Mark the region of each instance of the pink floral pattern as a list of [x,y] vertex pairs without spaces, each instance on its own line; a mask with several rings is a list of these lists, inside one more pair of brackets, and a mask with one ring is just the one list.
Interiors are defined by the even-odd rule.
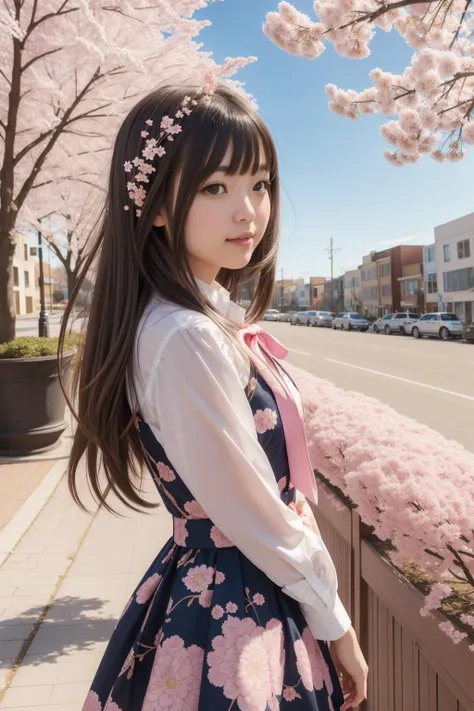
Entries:
[[166,482],[171,482],[175,480],[176,476],[172,469],[165,464],[161,462],[157,462],[156,465],[159,475],[161,479]]
[[238,608],[237,604],[236,604],[233,602],[228,602],[226,605],[226,612],[230,614],[234,614],[237,612]]
[[144,582],[136,592],[136,600],[139,604],[143,604],[147,602],[152,596],[161,582],[162,576],[157,574],[154,574],[144,581]]
[[208,608],[210,607],[212,603],[213,591],[211,590],[206,590],[202,592],[201,592],[199,596],[199,604],[203,607]]
[[283,691],[283,697],[285,701],[290,702],[296,699],[301,697],[296,691],[293,687],[286,687]]
[[183,579],[184,585],[192,592],[200,593],[208,589],[213,580],[214,574],[214,569],[209,566],[201,565],[189,569],[187,575]]
[[264,604],[265,603],[265,599],[263,595],[259,593],[258,593],[253,596],[253,600],[254,604],[260,606]]
[[103,710],[104,711],[122,711],[122,709],[117,703],[110,699],[106,702],[106,704]]
[[174,539],[175,543],[179,546],[186,546],[186,540],[188,533],[186,526],[186,519],[174,518]]
[[263,410],[258,410],[254,415],[254,420],[256,428],[258,434],[263,434],[267,431],[275,429],[278,420],[276,412],[270,408],[267,408]]
[[219,605],[215,605],[212,610],[211,613],[212,617],[217,620],[223,617],[224,613],[224,609]]
[[98,696],[95,692],[91,690],[88,694],[84,703],[82,711],[103,711],[102,704],[101,704]]
[[165,640],[157,649],[149,682],[141,711],[197,711],[199,699],[199,695],[204,657],[204,650],[194,644],[186,648],[184,641],[181,637],[175,635]]
[[212,540],[217,548],[221,548],[232,547],[233,545],[231,541],[214,525],[211,529],[210,536]]
[[321,652],[319,645],[313,636],[308,627],[306,627],[302,635],[302,639],[295,641],[294,646],[298,671],[300,674],[303,684],[307,690],[322,690],[325,684],[329,694],[333,693],[333,686],[328,667]]
[[228,617],[222,626],[222,635],[215,637],[212,641],[212,650],[207,657],[209,668],[208,678],[212,684],[223,689],[224,697],[236,701],[240,711],[265,711],[267,706],[274,707],[274,696],[282,692],[283,665],[279,668],[282,662],[283,646],[280,621],[274,620],[270,621],[265,628],[257,625],[251,618],[239,619],[235,617]]
[[221,572],[217,571],[215,577],[215,581],[216,585],[222,584],[225,580],[225,574]]
[[194,500],[186,503],[185,502],[184,509],[191,519],[204,519],[208,518],[206,513],[202,507],[197,501]]

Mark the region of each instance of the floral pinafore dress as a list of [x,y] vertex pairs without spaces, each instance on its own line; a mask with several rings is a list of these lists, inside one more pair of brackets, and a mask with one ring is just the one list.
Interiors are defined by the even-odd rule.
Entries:
[[[174,534],[149,568],[127,604],[112,636],[82,711],[339,711],[343,701],[340,685],[326,643],[313,638],[297,602],[288,596],[251,562],[216,528],[180,478],[147,423],[139,416],[136,423],[151,474],[165,506],[172,516]],[[277,480],[282,499],[288,506],[295,502],[295,490],[291,487],[284,433],[274,395],[260,375],[253,382],[253,393],[249,399],[260,444],[264,448]],[[245,526],[245,511],[242,511],[242,526]]]

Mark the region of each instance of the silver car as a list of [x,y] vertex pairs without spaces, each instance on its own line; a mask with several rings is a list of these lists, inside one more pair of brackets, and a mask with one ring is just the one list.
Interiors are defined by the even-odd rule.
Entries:
[[332,327],[334,330],[338,328],[349,331],[354,330],[362,331],[364,332],[368,330],[369,326],[368,320],[364,318],[357,313],[353,312],[344,312],[337,315],[332,322]]
[[269,309],[264,313],[263,320],[268,321],[277,321],[279,320],[280,312],[276,309]]
[[316,311],[302,311],[295,313],[291,320],[291,325],[303,325],[310,326],[310,319],[316,315]]
[[311,326],[318,327],[331,327],[336,314],[331,312],[325,311],[318,311],[314,312],[310,312],[316,314],[310,317],[309,322]]
[[293,311],[291,311],[289,312],[280,313],[278,317],[278,321],[283,322],[291,322],[292,317],[297,313]]
[[388,314],[378,319],[374,324],[373,329],[375,333],[383,332],[387,335],[390,335],[394,333],[399,333],[404,336],[407,332],[407,326],[408,326],[416,321],[420,318],[420,314],[413,312],[398,312],[393,314]]
[[444,340],[455,339],[460,339],[464,337],[464,327],[459,319],[455,314],[444,312],[432,313],[423,315],[419,320],[407,326],[406,332],[416,338],[420,338],[424,336],[431,337],[438,337]]

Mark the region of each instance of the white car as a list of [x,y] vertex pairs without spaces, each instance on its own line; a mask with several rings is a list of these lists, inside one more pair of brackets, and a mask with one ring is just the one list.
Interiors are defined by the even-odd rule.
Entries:
[[344,312],[337,315],[332,322],[332,327],[335,331],[338,327],[342,330],[349,330],[367,331],[369,328],[369,322],[357,313],[353,312]]
[[268,309],[265,313],[263,317],[263,320],[268,321],[278,321],[280,316],[280,312],[276,309]]
[[455,339],[460,339],[464,337],[464,328],[460,320],[455,314],[444,312],[433,313],[425,314],[417,321],[406,326],[406,333],[416,338],[420,338],[424,336],[431,337],[438,337],[444,340]]
[[398,312],[393,314],[388,314],[380,318],[374,323],[373,328],[374,332],[377,333],[383,332],[387,335],[391,335],[393,333],[400,333],[401,335],[405,335],[407,331],[407,325],[419,320],[421,314],[413,312]]

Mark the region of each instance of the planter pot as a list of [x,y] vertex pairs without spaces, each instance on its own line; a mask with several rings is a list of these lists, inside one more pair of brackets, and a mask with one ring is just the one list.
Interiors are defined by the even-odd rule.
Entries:
[[[58,446],[60,437],[67,427],[64,416],[66,403],[60,386],[57,368],[57,357],[53,355],[34,358],[0,359],[0,456],[23,456],[48,451]],[[65,383],[69,384],[71,373],[71,366],[75,351],[64,353],[62,376]]]

